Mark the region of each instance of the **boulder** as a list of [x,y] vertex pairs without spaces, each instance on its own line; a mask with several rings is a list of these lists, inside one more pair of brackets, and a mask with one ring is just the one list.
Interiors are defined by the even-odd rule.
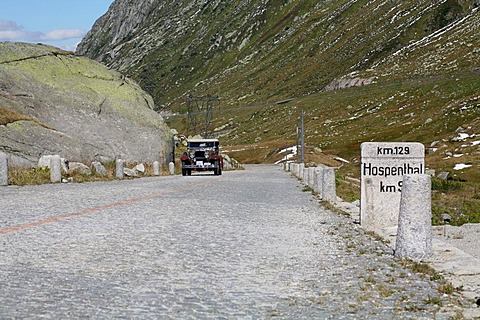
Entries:
[[138,172],[136,170],[128,168],[124,168],[124,174],[129,177],[138,177]]
[[449,175],[449,172],[440,172],[437,176],[437,178],[443,180],[447,180]]
[[152,98],[133,81],[118,73],[96,62],[50,46],[22,43],[0,42],[0,113],[9,115],[0,126],[0,146],[8,153],[13,165],[18,164],[24,167],[34,167],[41,155],[58,154],[66,159],[91,163],[93,161],[114,161],[119,153],[128,162],[155,161],[161,151],[169,155],[172,148],[172,134],[161,116],[149,107],[153,104]]
[[448,224],[450,223],[452,219],[451,215],[447,214],[443,214],[441,215],[442,221],[444,224]]
[[[37,167],[40,168],[50,168],[50,162],[53,157],[55,157],[55,155],[42,155],[38,161]],[[62,171],[67,172],[69,167],[69,163],[68,162],[65,158],[61,158],[61,165]]]
[[134,170],[138,173],[142,173],[142,175],[145,171],[145,167],[143,163],[139,163],[141,164],[136,165],[134,169],[132,170]]
[[101,162],[95,161],[93,163],[92,161],[91,167],[98,175],[102,176],[106,176],[108,174],[106,169],[104,165]]
[[339,90],[352,87],[356,87],[368,85],[374,83],[374,79],[373,77],[365,79],[361,78],[348,78],[336,79],[334,80],[328,85],[324,88],[324,91],[328,91]]
[[89,167],[86,165],[82,163],[78,162],[69,162],[68,165],[68,171],[67,171],[69,174],[73,174],[78,173],[86,175],[91,175],[92,173]]

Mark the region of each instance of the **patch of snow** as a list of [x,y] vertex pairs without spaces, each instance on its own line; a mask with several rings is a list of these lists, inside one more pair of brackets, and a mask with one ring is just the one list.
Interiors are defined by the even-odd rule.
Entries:
[[480,144],[480,140],[475,141],[471,142],[473,147],[474,146],[475,146]]
[[294,146],[290,147],[283,149],[279,152],[279,154],[287,152],[292,152],[293,154],[297,154],[297,146]]
[[454,170],[461,170],[467,168],[472,167],[472,165],[469,165],[461,163],[460,164],[456,164],[453,169]]
[[456,158],[462,157],[464,154],[454,154],[453,157]]
[[460,133],[458,138],[456,139],[463,140],[463,141],[470,137],[470,135],[465,133]]
[[287,161],[285,162],[292,162],[288,160],[290,160],[296,156],[297,154],[297,146],[294,146],[290,147],[280,150],[278,154],[287,153],[285,157],[285,158],[282,159],[274,163],[277,164]]
[[351,163],[349,161],[340,157],[336,157],[335,160],[346,163]]
[[296,156],[294,155],[296,154],[288,154],[286,155],[286,159],[284,158],[279,160],[274,163],[275,165],[286,162],[287,163],[293,162],[294,161],[289,161]]

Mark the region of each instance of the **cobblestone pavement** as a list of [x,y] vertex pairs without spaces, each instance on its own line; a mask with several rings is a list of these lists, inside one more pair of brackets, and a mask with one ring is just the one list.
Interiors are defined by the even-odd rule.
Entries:
[[326,210],[292,177],[273,166],[253,166],[244,171],[226,172],[221,176],[175,176],[111,182],[0,188],[0,318],[51,318],[206,319],[447,319],[456,315],[457,307],[451,303],[449,298],[438,293],[437,284],[400,266],[386,246],[364,234],[362,230],[345,218]]

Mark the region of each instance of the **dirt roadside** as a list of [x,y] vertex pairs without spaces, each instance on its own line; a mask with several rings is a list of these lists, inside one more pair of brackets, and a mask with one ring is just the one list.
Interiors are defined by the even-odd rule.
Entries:
[[[466,297],[471,304],[464,313],[465,319],[480,319],[480,307],[476,303],[480,296],[480,224],[467,224],[457,227],[448,225],[440,226],[436,226],[432,228],[433,236],[432,246],[433,250],[432,256],[422,261],[430,265],[455,287],[459,289],[462,295]],[[339,198],[335,206],[339,209],[347,213],[351,216],[355,223],[359,223],[359,219],[360,211],[358,206],[344,201]],[[396,227],[380,230],[379,234],[393,250],[395,246],[397,232]]]

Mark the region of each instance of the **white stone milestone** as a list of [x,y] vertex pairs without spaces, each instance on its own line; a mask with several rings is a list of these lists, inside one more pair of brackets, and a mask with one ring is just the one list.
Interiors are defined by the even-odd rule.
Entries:
[[411,259],[417,261],[424,259],[432,254],[432,227],[431,220],[432,216],[431,211],[431,177],[425,174],[423,175],[405,175],[403,178],[397,236],[395,252],[395,257],[403,259]]
[[154,171],[154,176],[159,176],[160,174],[160,165],[158,161],[154,161],[153,165]]
[[170,162],[169,165],[169,171],[171,175],[174,175],[175,173],[175,166],[174,162]]
[[361,145],[361,197],[360,220],[361,226],[368,230],[380,230],[384,228],[397,226],[399,211],[403,176],[409,174],[423,174],[425,169],[424,160],[424,147],[421,143],[391,142],[368,142]]

